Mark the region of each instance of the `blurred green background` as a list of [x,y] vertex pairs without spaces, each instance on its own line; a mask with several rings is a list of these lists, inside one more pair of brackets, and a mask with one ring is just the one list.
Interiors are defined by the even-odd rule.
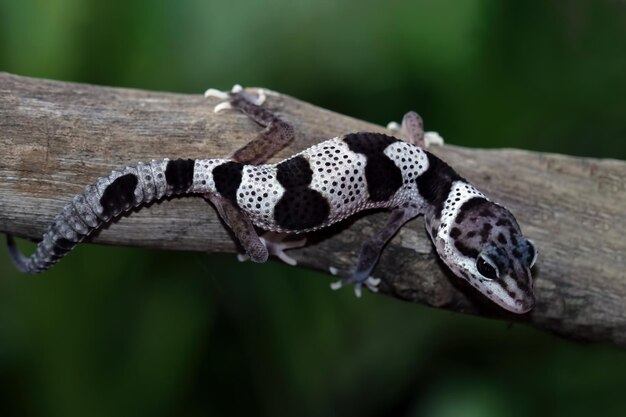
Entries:
[[[612,347],[577,344],[527,327],[460,315],[382,297],[355,298],[349,290],[330,292],[328,277],[274,263],[262,265],[239,264],[232,256],[161,252],[82,244],[53,270],[35,278],[16,274],[3,249],[0,254],[0,416],[218,416],[241,415],[282,416],[502,416],[626,416],[626,353]],[[268,87],[333,110],[382,124],[413,108],[450,143],[467,146],[513,147],[588,156],[626,159],[626,5],[619,1],[575,1],[505,2],[494,0],[426,1],[268,0],[264,1],[0,0],[0,70],[25,75],[98,84],[201,94],[208,87],[226,89],[235,83]]]

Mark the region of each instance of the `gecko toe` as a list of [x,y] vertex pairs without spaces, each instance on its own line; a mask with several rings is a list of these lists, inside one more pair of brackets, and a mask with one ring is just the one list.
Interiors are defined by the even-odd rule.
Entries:
[[381,281],[380,279],[348,271],[339,269],[331,266],[329,269],[330,274],[341,277],[341,279],[330,284],[331,289],[337,290],[345,286],[352,285],[354,286],[354,291],[357,298],[360,298],[362,294],[362,288],[364,284],[371,292],[378,292],[378,286]]

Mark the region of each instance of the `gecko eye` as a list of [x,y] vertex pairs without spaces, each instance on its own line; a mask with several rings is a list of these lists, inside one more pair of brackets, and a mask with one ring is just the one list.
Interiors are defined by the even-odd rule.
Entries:
[[531,260],[529,264],[529,268],[532,268],[536,262],[538,256],[538,252],[536,249],[535,243],[531,240],[527,239],[529,255],[529,257]]
[[499,277],[499,273],[495,265],[486,257],[480,254],[476,262],[476,267],[479,273],[484,277],[491,280],[495,280]]

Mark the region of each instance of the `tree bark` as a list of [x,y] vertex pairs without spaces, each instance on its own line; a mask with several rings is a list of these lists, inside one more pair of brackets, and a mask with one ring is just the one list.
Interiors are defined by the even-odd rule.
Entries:
[[[453,275],[439,261],[419,219],[407,224],[387,247],[374,274],[382,279],[381,292],[406,301],[509,320],[521,320],[570,338],[607,342],[626,347],[626,161],[585,158],[508,149],[470,149],[446,145],[430,149],[491,197],[509,208],[516,216],[526,236],[534,240],[541,253],[535,270],[536,308],[527,315],[515,316],[495,307]],[[35,79],[0,73],[0,232],[37,240],[61,208],[96,178],[140,161],[166,158],[200,158],[221,157],[246,144],[260,129],[244,115],[227,111],[215,115],[212,110],[217,101],[200,96],[141,91]],[[125,216],[93,236],[91,242],[152,248],[235,253],[236,246],[210,206],[202,198],[182,198],[158,203]],[[384,224],[386,213],[365,213],[335,227],[310,235],[308,247],[290,252],[302,266],[326,272],[329,266],[351,267],[362,242]],[[276,157],[276,161],[328,138],[356,131],[386,131],[380,127],[325,110],[284,95],[272,93],[265,104],[296,126],[296,140]]]

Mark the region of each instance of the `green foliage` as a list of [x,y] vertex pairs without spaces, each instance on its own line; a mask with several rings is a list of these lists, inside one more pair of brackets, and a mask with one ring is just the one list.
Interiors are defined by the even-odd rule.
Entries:
[[[0,249],[0,416],[303,415],[486,416],[513,415],[626,415],[626,356],[615,348],[574,344],[520,325],[512,326],[373,296],[357,301],[349,290],[330,292],[327,277],[275,264],[255,265],[237,263],[232,256],[225,257],[82,245],[51,271],[35,278],[17,274]],[[353,116],[384,124],[412,108],[423,115],[428,129],[437,130],[451,143],[468,146],[515,147],[598,157],[626,158],[626,100],[625,7],[620,1],[502,2],[494,0],[361,2],[319,0],[246,2],[154,1],[0,0],[0,70],[25,75],[137,88],[199,93],[208,87],[227,89],[234,83],[265,86]]]

